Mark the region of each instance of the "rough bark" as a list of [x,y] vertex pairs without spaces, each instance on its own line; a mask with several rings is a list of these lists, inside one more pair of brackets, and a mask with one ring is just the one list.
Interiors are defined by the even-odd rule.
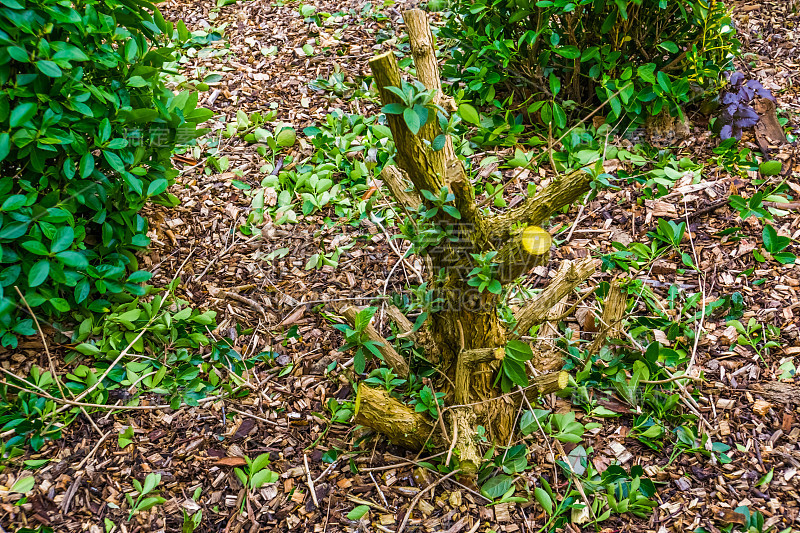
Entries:
[[596,271],[597,259],[587,258],[571,264],[566,268],[562,268],[545,289],[534,299],[515,314],[517,323],[515,336],[527,334],[530,328],[545,321],[552,308],[560,301],[569,294],[581,283],[592,275]]
[[409,190],[410,181],[403,171],[392,165],[387,165],[381,172],[380,177],[389,190],[394,199],[404,207],[414,211],[422,204],[422,199],[419,195],[413,188]]
[[439,447],[445,444],[437,427],[434,432],[435,423],[425,413],[417,413],[413,408],[408,406],[391,396],[389,392],[383,389],[373,388],[361,383],[358,388],[355,407],[354,422],[371,428],[388,437],[391,442],[409,449],[417,451],[423,449],[428,442],[435,447]]
[[574,203],[588,191],[593,176],[583,170],[577,170],[558,179],[533,196],[528,198],[519,206],[501,215],[496,216],[491,219],[489,227],[489,238],[492,242],[505,240],[510,236],[512,229],[515,225],[540,225],[557,210],[564,206]]
[[610,287],[604,303],[604,307],[601,319],[601,329],[588,349],[590,353],[597,353],[608,338],[618,339],[622,334],[621,321],[624,315],[627,303],[627,299],[621,290],[618,282],[614,281]]

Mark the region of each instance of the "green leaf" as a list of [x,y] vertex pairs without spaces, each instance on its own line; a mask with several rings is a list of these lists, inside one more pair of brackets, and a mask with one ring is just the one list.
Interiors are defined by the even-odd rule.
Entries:
[[25,494],[31,490],[35,484],[35,480],[33,476],[29,476],[22,478],[18,479],[9,490],[9,492],[13,492]]
[[657,80],[660,87],[667,93],[672,93],[672,83],[668,75],[662,71],[657,72]]
[[529,383],[525,364],[511,358],[505,358],[502,363],[502,368],[505,375],[516,385],[523,387],[528,386]]
[[360,520],[361,518],[369,512],[370,508],[366,505],[359,505],[349,512],[346,516],[349,520],[356,521]]
[[135,88],[144,87],[148,85],[148,83],[143,77],[139,76],[131,76],[126,83],[127,86]]
[[24,222],[16,222],[3,226],[0,230],[0,239],[15,239],[25,234],[28,228],[28,224]]
[[581,57],[581,52],[576,46],[570,45],[569,46],[565,46],[554,50],[556,54],[568,59],[575,59]]
[[251,489],[257,489],[268,483],[273,483],[277,481],[279,477],[277,473],[272,471],[268,469],[264,469],[259,471],[252,475],[251,480]]
[[420,117],[413,108],[405,108],[403,112],[403,117],[406,124],[412,134],[416,135],[421,127]]
[[553,511],[553,504],[552,500],[550,496],[544,489],[540,487],[536,487],[534,490],[534,496],[536,500],[542,507],[546,511],[548,515],[552,515]]
[[296,140],[296,131],[292,128],[282,128],[276,137],[276,141],[279,146],[286,147],[290,147],[294,145]]
[[161,505],[167,501],[162,497],[149,497],[142,500],[136,507],[136,511],[144,511],[149,509],[157,505]]
[[79,165],[79,173],[81,178],[85,179],[89,177],[93,172],[95,168],[94,158],[91,153],[85,153],[81,158]]
[[561,82],[559,78],[552,72],[549,77],[549,82],[551,93],[554,97],[560,92],[561,86]]
[[148,494],[159,484],[161,479],[161,475],[153,472],[154,473],[150,473],[146,476],[142,491],[140,492],[143,494]]
[[269,459],[270,453],[263,453],[258,456],[252,463],[250,467],[252,472],[256,472],[261,470],[269,464]]
[[49,255],[49,251],[45,245],[39,241],[33,240],[28,240],[30,241],[22,242],[21,246],[32,253],[39,255],[45,256]]
[[50,270],[50,264],[48,260],[40,260],[31,267],[28,277],[28,283],[31,288],[41,285],[48,277]]
[[53,78],[57,78],[63,75],[62,71],[57,64],[52,61],[46,60],[41,60],[36,62],[36,66],[39,70],[41,72],[47,76]]
[[391,103],[386,105],[382,107],[382,112],[386,114],[393,114],[398,115],[403,113],[406,108],[407,107],[400,103]]
[[780,161],[773,160],[762,162],[759,166],[759,171],[762,175],[767,176],[771,176],[780,175],[782,168],[782,164]]
[[26,202],[26,195],[16,194],[9,196],[3,203],[1,208],[0,206],[0,211],[6,211],[4,212],[14,211],[24,206]]
[[525,342],[517,340],[510,340],[505,347],[506,356],[519,361],[524,362],[532,359],[533,353],[529,344]]
[[480,116],[477,110],[470,104],[463,103],[459,105],[457,113],[465,121],[475,125],[480,125]]
[[82,253],[75,251],[64,251],[56,254],[55,256],[57,260],[67,266],[81,270],[88,268],[88,261]]
[[654,84],[656,83],[655,73],[656,63],[647,63],[649,64],[642,65],[638,67],[637,72],[638,76],[647,83]]
[[32,102],[25,102],[15,107],[11,113],[9,123],[12,128],[17,127],[29,121],[37,113],[38,109],[37,105]]
[[162,178],[158,178],[150,183],[147,190],[147,197],[155,196],[164,192],[167,188],[168,184],[167,180]]
[[671,53],[678,53],[679,49],[677,45],[674,42],[670,41],[664,41],[658,45],[660,47],[670,52]]
[[502,497],[507,491],[513,487],[513,479],[511,476],[504,474],[499,474],[486,481],[481,488],[481,494],[490,499],[494,500]]
[[7,157],[10,152],[10,148],[11,144],[10,137],[9,133],[5,132],[0,133],[0,163]]
[[70,226],[61,226],[56,232],[52,240],[50,252],[54,254],[65,250],[71,246],[74,240],[74,229]]

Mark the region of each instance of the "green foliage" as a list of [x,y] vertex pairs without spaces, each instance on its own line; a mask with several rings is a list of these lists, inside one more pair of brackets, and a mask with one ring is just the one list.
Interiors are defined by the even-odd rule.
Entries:
[[34,451],[40,450],[46,441],[60,438],[63,426],[72,421],[76,414],[66,413],[62,415],[56,414],[57,405],[53,400],[37,395],[35,391],[51,392],[57,390],[51,373],[43,370],[34,364],[25,379],[10,379],[0,385],[0,432],[11,431],[11,436],[3,442],[3,448],[12,451],[20,448],[27,442]]
[[534,96],[539,102],[529,111],[538,115],[542,123],[563,129],[573,106],[591,106],[609,100],[604,112],[612,123],[627,113],[632,118],[658,115],[665,109],[673,115],[680,114],[679,107],[692,99],[694,90],[714,87],[739,47],[730,17],[723,2],[714,0],[528,0],[460,0],[454,3],[453,12],[441,34],[454,40],[451,59],[446,64],[445,75],[454,79],[482,103],[491,103],[501,94],[515,93],[525,99]]
[[196,108],[198,94],[185,91],[176,95],[165,87],[162,76],[176,49],[166,38],[174,30],[147,0],[113,3],[85,0],[66,4],[57,0],[6,1],[0,15],[0,176],[0,262],[0,313],[4,345],[14,347],[17,335],[32,334],[30,326],[19,318],[18,299],[13,287],[18,286],[35,312],[54,318],[81,306],[94,307],[92,296],[128,292],[139,296],[148,274],[138,271],[133,252],[149,244],[146,220],[137,213],[148,200],[174,205],[178,200],[166,192],[176,175],[169,158],[176,144],[189,142],[198,135],[197,124],[212,116],[210,111]]
[[270,464],[269,453],[264,453],[252,460],[248,456],[244,456],[247,466],[245,470],[238,468],[234,469],[235,474],[245,487],[250,491],[259,489],[266,484],[275,483],[279,477],[277,473],[265,467]]
[[503,393],[508,393],[513,386],[527,387],[529,383],[526,362],[530,360],[533,356],[532,349],[528,343],[516,340],[510,340],[505,347],[505,353],[498,376]]
[[729,320],[726,325],[735,329],[737,333],[737,338],[736,343],[742,346],[749,346],[766,365],[765,357],[775,348],[779,347],[780,330],[777,326],[760,323],[752,316],[745,325],[738,320]]
[[[216,326],[215,311],[202,312],[189,306],[187,302],[171,296],[156,295],[149,303],[136,300],[114,306],[103,318],[89,317],[82,321],[75,334],[75,352],[94,359],[97,363],[79,364],[66,377],[66,387],[76,394],[94,386],[98,378],[125,349],[140,355],[136,357],[123,357],[111,370],[102,384],[95,388],[89,397],[96,403],[105,404],[110,390],[135,387],[142,391],[166,396],[173,408],[177,408],[183,403],[192,405],[223,387],[227,376],[240,376],[256,359],[247,361],[226,341],[212,342],[205,334]],[[78,355],[74,353],[68,360],[75,359]]]
[[136,499],[129,493],[124,494],[131,510],[128,519],[130,522],[134,515],[166,502],[166,499],[160,496],[147,496],[158,492],[157,487],[161,480],[161,475],[157,473],[149,473],[146,477],[143,486],[136,478],[130,478],[136,493]]
[[[182,508],[183,522],[181,533],[191,533],[199,527],[202,521],[203,514],[202,509],[199,509],[192,514],[191,514],[184,508]],[[193,493],[192,500],[197,502],[202,492],[202,487],[198,486]]]
[[469,273],[468,286],[477,287],[480,293],[487,289],[490,293],[499,294],[502,290],[502,286],[499,280],[495,279],[495,272],[498,265],[492,261],[497,254],[496,250],[481,254],[475,253],[470,254],[476,265]]
[[373,307],[368,307],[357,313],[353,329],[345,324],[337,324],[334,327],[343,333],[345,338],[345,343],[340,349],[341,351],[351,349],[355,349],[354,360],[354,369],[357,374],[363,374],[366,367],[366,357],[370,354],[382,360],[382,356],[378,348],[382,343],[370,340],[366,333],[366,330],[370,323],[377,309]]
[[434,393],[430,387],[425,385],[418,393],[414,394],[412,398],[409,402],[410,405],[414,405],[416,412],[426,412],[434,419],[438,419],[439,415],[439,410],[443,408],[444,404],[444,399],[445,393],[441,392]]
[[395,389],[405,384],[406,380],[399,378],[389,368],[381,367],[371,372],[368,378],[363,381],[364,383],[385,388],[390,393]]
[[[80,410],[59,408],[59,400],[70,394],[81,395],[84,402],[98,405],[87,409],[92,411],[120,400],[127,405],[136,405],[140,394],[153,394],[165,397],[172,408],[178,409],[182,404],[198,405],[201,400],[215,394],[234,394],[245,372],[261,359],[269,359],[272,354],[265,352],[245,360],[233,347],[233,342],[228,339],[212,340],[204,334],[216,327],[214,311],[200,312],[170,293],[166,295],[156,295],[149,302],[133,301],[113,305],[103,317],[92,315],[83,320],[74,333],[74,351],[67,355],[66,362],[72,366],[64,375],[56,377],[34,365],[26,378],[9,378],[0,385],[0,428],[8,434],[3,446],[12,449],[28,443],[34,451],[38,451],[46,441],[60,438],[63,427],[71,423]],[[129,428],[118,435],[118,443],[121,449],[133,442],[133,430]]]
[[775,260],[782,264],[793,264],[796,260],[796,254],[784,251],[793,241],[790,237],[779,236],[773,226],[769,224],[765,224],[762,233],[764,248]]
[[383,106],[382,111],[387,114],[391,114],[402,115],[404,122],[411,132],[415,135],[419,132],[420,128],[426,124],[432,116],[429,112],[429,107],[433,107],[433,99],[435,95],[435,91],[428,91],[422,83],[416,80],[411,83],[403,81],[401,87],[396,87],[390,86],[385,88],[397,96],[402,101],[399,103],[392,103]]

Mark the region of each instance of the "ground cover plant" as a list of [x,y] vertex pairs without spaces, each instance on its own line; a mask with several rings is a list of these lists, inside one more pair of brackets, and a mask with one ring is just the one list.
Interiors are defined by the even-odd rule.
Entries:
[[[101,294],[96,310],[74,306],[56,323],[37,310],[15,349],[0,350],[2,438],[0,522],[5,530],[326,531],[534,531],[587,530],[788,531],[797,516],[796,325],[796,151],[789,141],[797,132],[796,99],[787,33],[798,19],[787,4],[738,6],[733,26],[747,55],[734,63],[743,76],[718,78],[729,106],[683,107],[692,124],[678,135],[662,135],[644,107],[620,122],[601,94],[574,106],[544,93],[497,84],[494,98],[484,101],[449,69],[440,88],[430,66],[448,61],[454,42],[442,37],[466,3],[429,2],[427,15],[405,4],[248,2],[167,3],[174,57],[160,78],[172,94],[197,90],[197,106],[214,110],[202,138],[169,150],[175,176],[168,202],[143,206],[150,244],[133,257],[150,278],[132,294]],[[572,7],[541,2],[532,8],[567,21]],[[722,126],[750,117],[739,138],[720,139]],[[531,82],[565,95],[564,82],[532,73]],[[629,16],[653,5],[618,2]],[[509,220],[508,236],[492,236],[490,227]],[[476,12],[525,7],[475,4]],[[498,68],[479,54],[473,66]],[[628,118],[647,127],[624,131]],[[563,49],[568,34],[546,48]],[[396,56],[400,71],[384,70]],[[684,71],[667,71],[676,84]]]

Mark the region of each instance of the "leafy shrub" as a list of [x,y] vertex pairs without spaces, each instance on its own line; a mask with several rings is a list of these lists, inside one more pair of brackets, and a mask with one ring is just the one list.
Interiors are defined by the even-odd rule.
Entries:
[[720,137],[724,140],[733,137],[741,139],[743,128],[753,127],[758,123],[759,115],[751,105],[755,98],[765,98],[775,102],[775,98],[769,90],[764,88],[758,80],[746,80],[741,72],[733,72],[729,79],[730,85],[720,99],[722,106],[722,112],[718,120],[714,125],[715,129],[719,128]]
[[38,313],[53,318],[81,306],[100,312],[110,307],[102,295],[128,292],[137,295],[145,290],[139,285],[151,275],[138,269],[134,251],[149,244],[146,220],[138,213],[147,200],[172,204],[178,199],[166,192],[176,175],[169,158],[176,144],[190,141],[198,135],[197,124],[210,117],[211,111],[196,108],[197,94],[186,91],[176,95],[166,88],[161,78],[169,61],[174,61],[174,47],[166,38],[174,29],[147,0],[122,0],[110,2],[91,0],[4,0],[0,13],[0,264],[0,330],[2,345],[16,347],[16,336],[34,333],[31,323],[20,310],[15,285],[23,293],[28,304]]
[[561,129],[566,125],[567,115],[573,106],[594,106],[607,100],[609,104],[603,112],[611,123],[624,115],[640,120],[667,110],[674,116],[681,115],[680,106],[688,102],[695,91],[714,87],[739,47],[728,12],[722,2],[714,0],[458,0],[441,34],[456,41],[444,72],[481,102],[492,102],[499,93],[513,93],[527,99],[533,97],[539,101],[528,109],[544,122]]

